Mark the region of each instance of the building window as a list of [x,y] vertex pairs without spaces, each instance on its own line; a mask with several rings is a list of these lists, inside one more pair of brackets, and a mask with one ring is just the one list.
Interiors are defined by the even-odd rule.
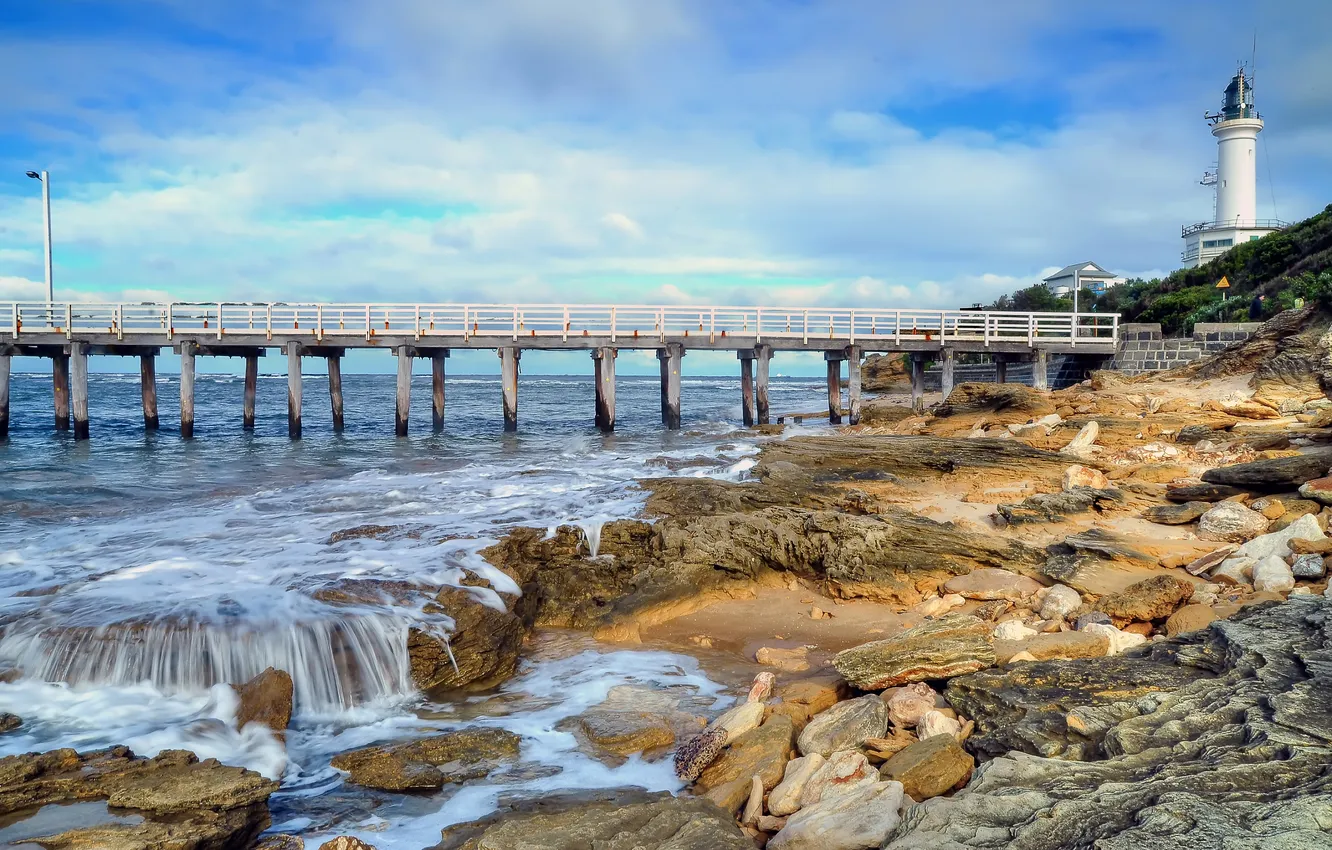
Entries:
[[1234,243],[1232,238],[1226,238],[1228,239],[1206,240],[1202,241],[1202,246],[1204,249],[1211,248],[1232,247]]
[[1252,235],[1249,237],[1249,241],[1256,241],[1263,237],[1256,235]]

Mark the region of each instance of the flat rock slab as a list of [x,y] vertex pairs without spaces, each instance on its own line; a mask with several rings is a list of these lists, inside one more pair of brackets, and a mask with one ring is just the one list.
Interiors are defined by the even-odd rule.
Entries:
[[1262,460],[1211,469],[1202,474],[1202,480],[1207,483],[1226,485],[1261,492],[1283,492],[1297,489],[1306,482],[1327,476],[1332,464],[1332,450],[1317,450],[1295,456]]
[[1154,523],[1170,525],[1180,525],[1195,521],[1210,509],[1211,503],[1200,501],[1192,501],[1179,504],[1153,506],[1142,512],[1142,518]]
[[1194,501],[1213,503],[1245,493],[1241,488],[1218,484],[1202,483],[1167,487],[1166,498],[1171,501],[1184,503]]
[[676,740],[670,717],[661,713],[597,709],[592,709],[580,716],[579,724],[588,740],[603,750],[617,756],[625,756],[671,746]]
[[1099,600],[1094,607],[1112,617],[1124,620],[1150,621],[1167,617],[1186,602],[1194,594],[1195,585],[1187,579],[1168,575],[1160,575],[1136,583],[1117,593],[1106,596]]
[[869,695],[855,699],[844,701],[815,716],[800,734],[798,743],[800,751],[804,756],[814,753],[827,757],[838,751],[859,749],[867,739],[884,737],[889,721],[889,709],[878,695]]
[[873,691],[919,681],[950,678],[990,667],[995,663],[995,653],[990,641],[990,626],[974,617],[950,614],[906,631],[895,637],[862,645],[840,652],[833,660],[834,666],[848,682],[862,690]]
[[986,601],[1000,599],[1019,601],[1030,597],[1042,589],[1042,585],[1033,579],[1000,568],[982,568],[965,575],[955,577],[944,584],[944,592],[957,594],[969,599]]
[[516,757],[519,750],[520,737],[502,729],[475,727],[399,744],[368,747],[339,754],[333,758],[331,766],[350,773],[348,781],[362,786],[394,791],[439,789],[448,784],[485,776],[499,760]]

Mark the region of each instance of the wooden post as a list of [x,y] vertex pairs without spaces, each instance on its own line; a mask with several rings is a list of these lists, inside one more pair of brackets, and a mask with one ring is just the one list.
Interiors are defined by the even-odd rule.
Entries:
[[997,383],[1002,384],[1007,383],[1007,358],[1003,355],[997,354],[993,356]]
[[341,354],[330,354],[326,358],[328,380],[333,428],[335,433],[340,433],[344,426],[344,407],[340,365]]
[[614,432],[616,416],[615,406],[616,386],[615,363],[617,352],[614,348],[604,347],[592,351],[594,366],[596,390],[595,395],[595,424],[598,429],[605,433]]
[[830,424],[836,425],[842,423],[841,408],[841,362],[842,352],[825,352],[825,357],[827,364],[827,385],[829,418]]
[[288,358],[288,411],[289,439],[300,439],[302,435],[302,425],[301,421],[302,405],[301,346],[299,342],[289,341],[286,346]]
[[516,432],[518,427],[518,386],[520,350],[512,345],[500,349],[499,354],[502,364],[502,381],[504,428],[504,432]]
[[449,356],[449,351],[445,349],[436,349],[431,352],[432,390],[432,428],[436,431],[442,430],[444,426],[445,398],[446,360]]
[[755,394],[757,422],[760,426],[770,424],[769,382],[772,347],[765,344],[760,344],[755,347],[756,371],[756,381]]
[[395,429],[396,437],[407,437],[409,420],[411,380],[413,361],[415,354],[414,350],[408,346],[399,346],[396,353],[398,360],[397,369]]
[[943,398],[946,400],[953,390],[955,385],[955,358],[956,353],[954,349],[950,347],[943,348],[943,355],[941,379],[941,389]]
[[1045,349],[1036,349],[1033,365],[1033,386],[1036,390],[1044,391],[1049,389],[1048,374],[1048,351]]
[[860,423],[861,415],[861,396],[862,392],[861,365],[862,352],[860,346],[850,345],[846,350],[848,369],[848,421],[850,425],[856,425]]
[[159,430],[159,420],[156,389],[155,358],[155,353],[145,353],[140,355],[140,365],[141,397],[145,430]]
[[657,353],[660,363],[660,394],[663,425],[669,430],[679,430],[681,426],[681,381],[682,359],[684,355],[683,345],[676,343],[668,343],[664,349],[658,349]]
[[8,438],[10,408],[10,379],[11,355],[7,349],[0,348],[0,441]]
[[923,409],[924,381],[924,369],[923,356],[913,353],[910,357],[911,392],[911,406],[913,410],[919,411]]
[[194,435],[194,406],[195,344],[191,341],[183,341],[180,345],[181,370],[180,375],[180,403],[181,435],[182,439],[192,439]]
[[53,356],[52,361],[55,426],[56,430],[68,430],[70,426],[69,373],[69,355],[61,353]]
[[75,440],[87,440],[89,436],[88,391],[88,356],[86,343],[72,341],[70,345],[71,379],[71,389]]
[[244,356],[245,366],[243,404],[243,430],[252,431],[255,426],[258,368],[258,353],[251,353]]
[[737,353],[741,368],[742,418],[743,426],[748,427],[754,426],[754,382],[753,378],[754,352],[746,350]]

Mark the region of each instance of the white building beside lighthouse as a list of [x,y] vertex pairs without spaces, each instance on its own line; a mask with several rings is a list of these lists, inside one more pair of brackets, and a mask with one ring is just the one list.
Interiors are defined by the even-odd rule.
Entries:
[[1186,267],[1195,267],[1213,259],[1238,244],[1254,240],[1286,226],[1285,222],[1274,219],[1261,220],[1257,218],[1256,141],[1265,124],[1254,106],[1252,83],[1241,66],[1225,91],[1223,106],[1219,113],[1204,115],[1218,144],[1217,171],[1205,173],[1202,185],[1215,185],[1215,207],[1213,219],[1182,227],[1182,233],[1186,246],[1181,258]]

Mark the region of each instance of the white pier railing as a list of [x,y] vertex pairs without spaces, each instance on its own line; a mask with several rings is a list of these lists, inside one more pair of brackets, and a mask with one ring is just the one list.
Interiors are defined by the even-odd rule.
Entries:
[[106,335],[131,343],[149,338],[200,337],[310,337],[313,341],[350,344],[378,336],[411,337],[422,340],[434,337],[561,341],[579,337],[609,338],[614,343],[703,337],[711,344],[731,336],[758,342],[800,344],[829,340],[866,345],[925,340],[943,342],[1112,345],[1118,340],[1118,314],[792,307],[491,304],[209,303],[90,303],[0,302],[0,332],[20,341],[26,335]]

